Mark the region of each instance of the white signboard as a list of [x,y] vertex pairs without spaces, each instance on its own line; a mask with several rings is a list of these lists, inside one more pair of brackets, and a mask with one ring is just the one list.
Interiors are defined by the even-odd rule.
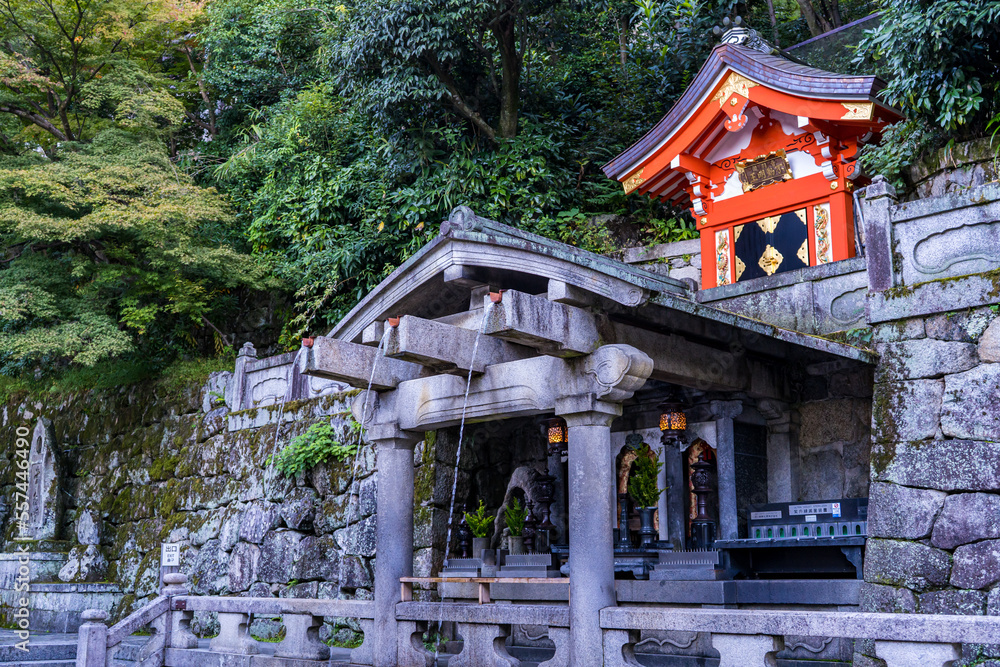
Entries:
[[180,566],[180,544],[170,543],[161,543],[161,567],[175,567]]

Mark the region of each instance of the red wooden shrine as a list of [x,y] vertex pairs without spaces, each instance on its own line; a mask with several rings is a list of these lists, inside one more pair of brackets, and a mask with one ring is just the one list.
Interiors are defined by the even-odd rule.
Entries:
[[846,76],[815,69],[789,59],[766,44],[753,31],[738,26],[728,31],[679,101],[661,121],[637,143],[603,167],[605,174],[621,182],[626,193],[636,192],[690,208],[700,232],[702,255],[702,289],[846,259],[855,255],[855,242],[852,189],[866,182],[855,161],[861,145],[878,140],[885,126],[902,118],[898,111],[879,101],[876,95],[885,85],[875,76]]

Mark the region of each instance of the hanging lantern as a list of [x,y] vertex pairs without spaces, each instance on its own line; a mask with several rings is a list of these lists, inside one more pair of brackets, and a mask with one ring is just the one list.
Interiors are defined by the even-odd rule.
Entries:
[[677,437],[683,434],[687,426],[687,419],[680,402],[673,398],[669,398],[659,405],[660,414],[659,421],[659,428],[664,436],[668,436]]
[[565,420],[559,417],[554,417],[545,421],[547,435],[548,451],[549,455],[555,455],[566,451],[568,441],[567,426]]

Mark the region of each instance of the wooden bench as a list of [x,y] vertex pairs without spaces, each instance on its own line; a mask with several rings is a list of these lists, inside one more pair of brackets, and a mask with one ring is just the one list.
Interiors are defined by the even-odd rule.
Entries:
[[541,584],[546,585],[569,584],[570,578],[560,577],[541,578],[537,577],[401,577],[401,598],[403,602],[412,601],[413,585],[418,584],[447,583],[473,583],[478,585],[478,592],[479,604],[487,604],[491,602],[489,585],[494,583],[501,584]]

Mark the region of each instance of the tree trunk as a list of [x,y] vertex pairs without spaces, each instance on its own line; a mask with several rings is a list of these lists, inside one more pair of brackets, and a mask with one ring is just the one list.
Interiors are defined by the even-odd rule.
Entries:
[[812,4],[811,0],[796,0],[813,36],[818,36],[834,28],[825,17],[816,12]]
[[623,70],[627,75],[626,69],[628,58],[628,40],[630,29],[630,18],[627,14],[619,18],[619,50],[620,60]]
[[504,138],[513,138],[517,135],[519,104],[519,93],[522,59],[516,40],[516,14],[509,8],[502,17],[494,23],[492,30],[499,47],[502,71],[500,109],[499,135]]
[[780,48],[780,42],[773,0],[767,0],[767,4],[770,22],[771,23],[773,38],[773,43],[775,47]]

